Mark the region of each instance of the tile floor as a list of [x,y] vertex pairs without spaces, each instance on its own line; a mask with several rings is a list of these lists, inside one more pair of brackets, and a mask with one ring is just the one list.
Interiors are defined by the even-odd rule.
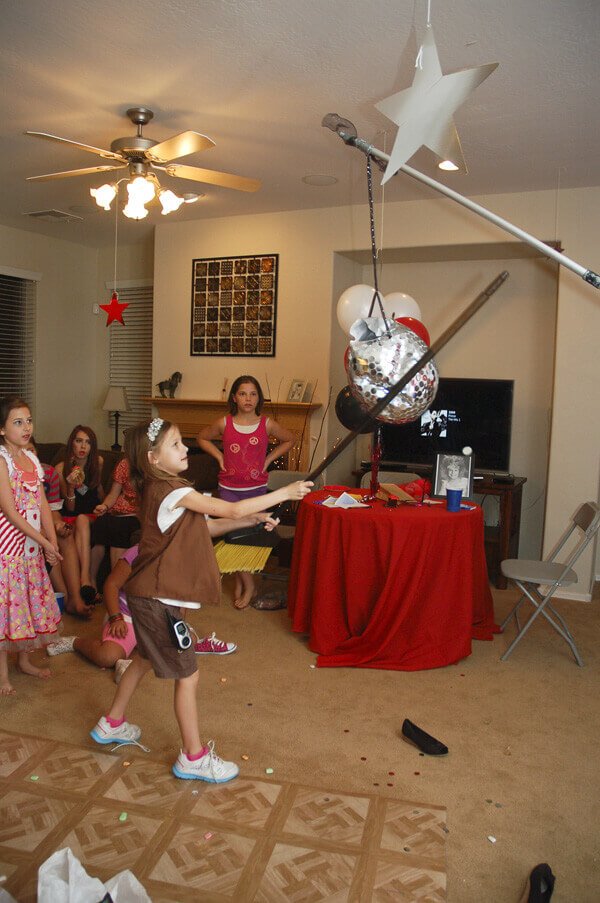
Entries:
[[385,903],[440,903],[446,899],[445,845],[446,815],[444,808],[402,800],[322,789],[274,780],[270,776],[242,777],[222,786],[174,779],[168,762],[130,746],[112,752],[94,745],[80,747],[0,730],[0,875],[7,877],[1,885],[21,903],[36,901],[37,869],[55,850],[69,846],[90,874],[105,880],[121,870],[131,869],[154,903]]

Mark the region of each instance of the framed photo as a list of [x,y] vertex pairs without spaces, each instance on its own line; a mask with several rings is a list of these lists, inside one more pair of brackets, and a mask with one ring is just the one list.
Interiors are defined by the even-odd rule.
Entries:
[[432,479],[432,498],[442,499],[446,497],[446,488],[462,489],[462,499],[472,499],[473,493],[473,457],[457,454],[437,454]]
[[278,263],[278,253],[243,256],[193,259],[192,263],[190,356],[236,356],[275,357]]
[[302,402],[307,385],[307,380],[301,379],[293,379],[288,393],[287,402]]

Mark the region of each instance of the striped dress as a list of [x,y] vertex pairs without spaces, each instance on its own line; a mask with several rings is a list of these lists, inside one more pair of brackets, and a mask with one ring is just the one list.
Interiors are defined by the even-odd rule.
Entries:
[[[0,650],[10,652],[29,651],[46,645],[54,640],[61,617],[46,567],[42,549],[38,544],[12,525],[0,509]],[[14,462],[4,447],[0,445],[0,454],[7,464],[10,484],[17,512],[37,529],[41,529],[40,507],[43,473],[40,463],[33,454],[26,452],[34,464],[33,473],[25,473],[15,466]]]

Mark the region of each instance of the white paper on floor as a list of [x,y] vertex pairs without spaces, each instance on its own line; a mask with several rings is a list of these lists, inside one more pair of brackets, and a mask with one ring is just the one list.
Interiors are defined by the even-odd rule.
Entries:
[[152,903],[145,890],[130,870],[122,871],[105,883],[96,878],[89,876],[79,860],[75,857],[70,848],[65,848],[56,852],[41,865],[38,871],[38,903],[90,903],[101,900],[109,892],[114,903]]

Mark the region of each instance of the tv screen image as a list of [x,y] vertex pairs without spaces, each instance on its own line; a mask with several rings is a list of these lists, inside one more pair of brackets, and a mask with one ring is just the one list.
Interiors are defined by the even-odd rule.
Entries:
[[509,472],[514,384],[512,379],[440,378],[438,392],[429,410],[414,422],[403,424],[390,424],[382,422],[382,466],[395,465],[407,466],[432,465],[437,454],[460,454],[465,446],[472,447],[476,471]]

